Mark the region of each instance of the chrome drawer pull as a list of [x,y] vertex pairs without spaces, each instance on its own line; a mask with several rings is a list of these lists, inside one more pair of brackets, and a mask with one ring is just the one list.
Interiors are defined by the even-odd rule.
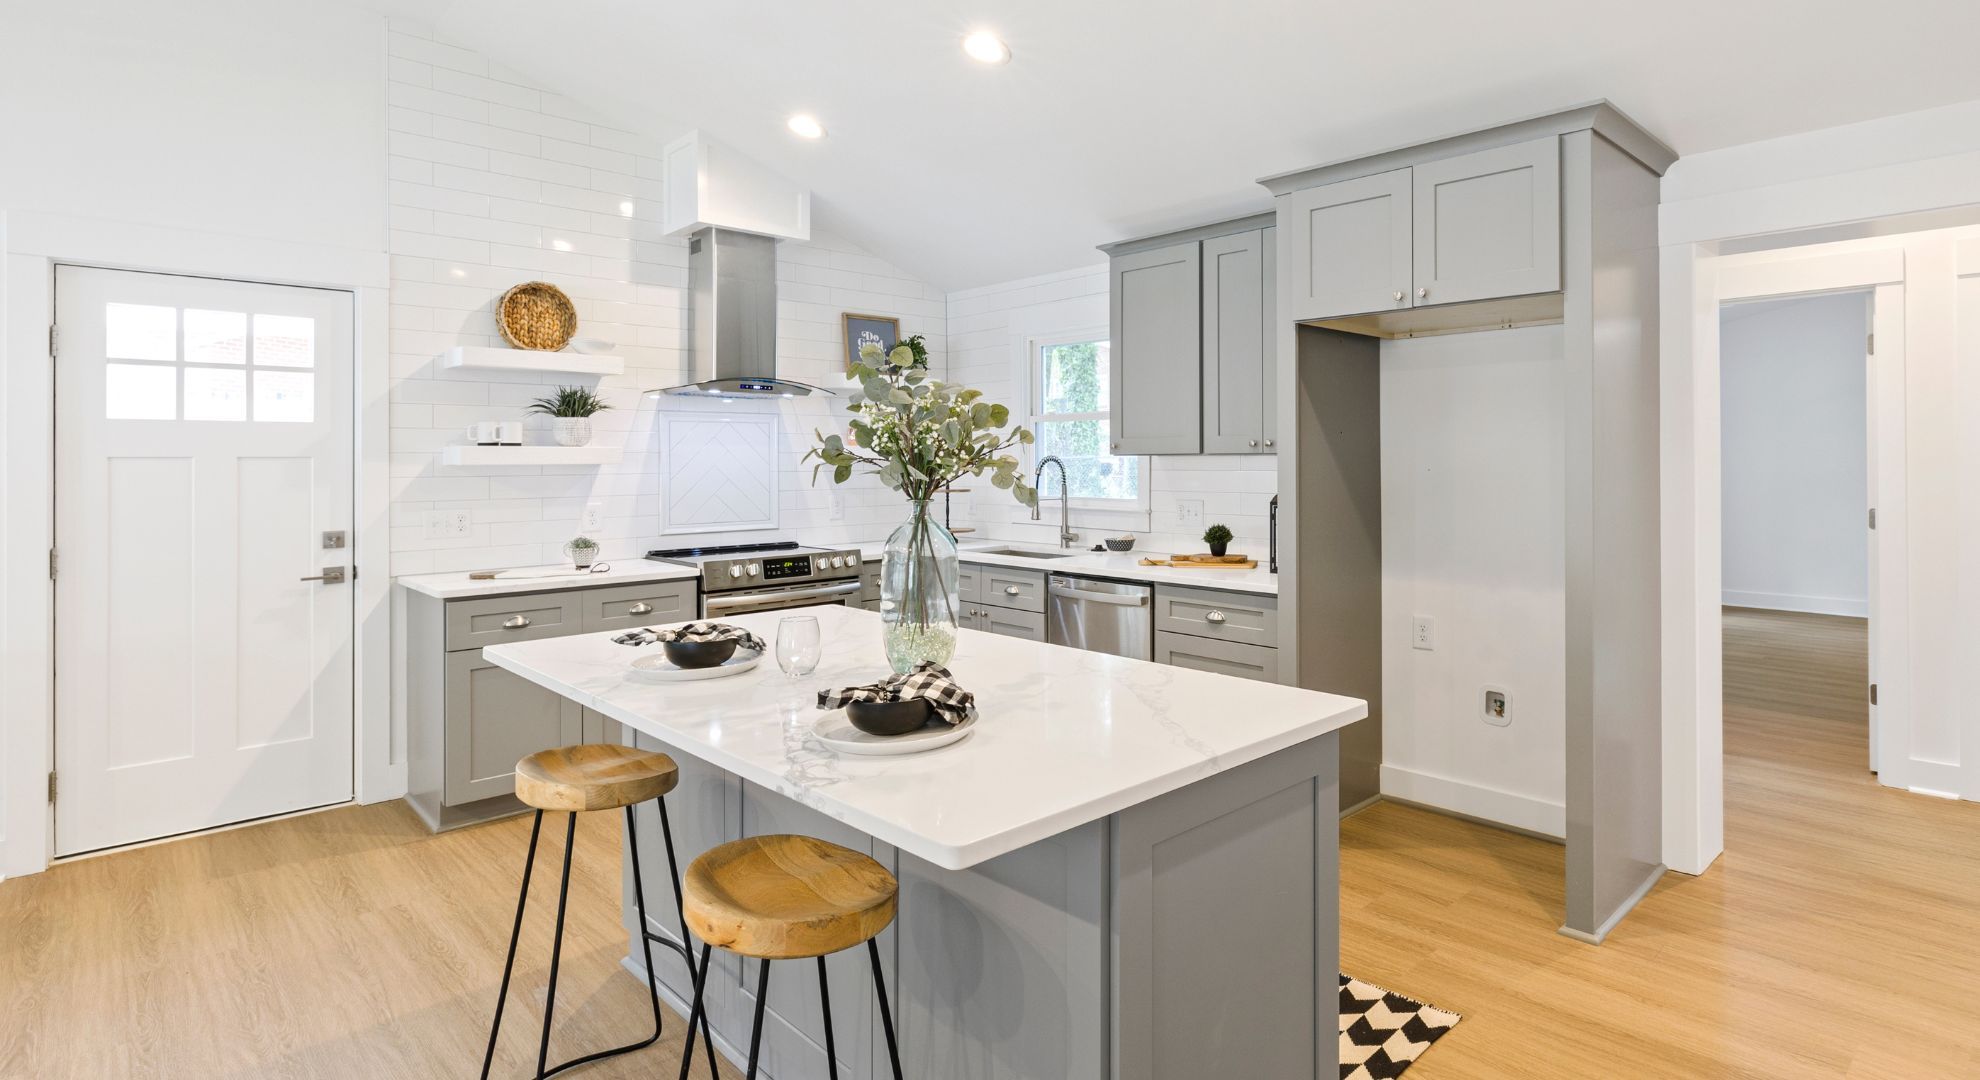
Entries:
[[635,604],[628,609],[628,614],[639,615],[643,615],[651,613],[654,609],[651,605],[644,602],[640,602]]
[[1218,610],[1211,610],[1204,616],[1206,621],[1213,624],[1222,624],[1226,622],[1227,618],[1224,613]]
[[1016,596],[1020,595],[1021,590],[1019,586],[1011,585],[1004,589],[1005,594],[1009,596]]
[[502,624],[502,629],[513,630],[522,629],[531,625],[531,620],[526,616],[518,614],[506,619]]

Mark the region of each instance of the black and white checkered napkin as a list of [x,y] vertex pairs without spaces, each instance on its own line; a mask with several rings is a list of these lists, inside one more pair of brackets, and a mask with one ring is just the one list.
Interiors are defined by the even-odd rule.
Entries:
[[638,646],[669,642],[710,642],[735,640],[739,648],[749,649],[761,653],[766,651],[763,641],[744,628],[719,622],[697,621],[678,627],[658,630],[647,628],[637,629],[613,638],[614,642],[623,645]]
[[908,673],[892,675],[874,684],[818,692],[818,709],[839,709],[853,702],[890,702],[919,698],[927,698],[939,719],[951,725],[960,724],[976,715],[973,694],[959,686],[947,669],[933,662],[922,662]]

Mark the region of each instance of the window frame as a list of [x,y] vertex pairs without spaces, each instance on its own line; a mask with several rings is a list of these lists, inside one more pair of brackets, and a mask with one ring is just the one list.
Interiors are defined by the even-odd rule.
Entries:
[[[1107,420],[1111,426],[1111,400],[1108,408],[1093,412],[1067,413],[1047,413],[1043,411],[1043,355],[1045,350],[1055,346],[1107,342],[1110,354],[1112,345],[1109,329],[1102,326],[1023,335],[1020,340],[1024,379],[1027,426],[1037,435],[1040,422],[1091,420]],[[1071,509],[1147,516],[1150,510],[1150,485],[1152,464],[1147,455],[1114,455],[1123,458],[1137,458],[1137,492],[1134,498],[1109,498],[1075,497],[1070,500]],[[1027,471],[1035,474],[1038,460],[1037,443],[1024,447],[1023,457]],[[1047,502],[1041,488],[1041,508]]]

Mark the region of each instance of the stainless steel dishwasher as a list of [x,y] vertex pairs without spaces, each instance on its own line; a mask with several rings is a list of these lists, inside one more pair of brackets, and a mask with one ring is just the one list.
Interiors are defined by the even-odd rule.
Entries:
[[1152,658],[1152,590],[1151,586],[1050,574],[1048,581],[1046,641],[1075,648],[1147,660]]

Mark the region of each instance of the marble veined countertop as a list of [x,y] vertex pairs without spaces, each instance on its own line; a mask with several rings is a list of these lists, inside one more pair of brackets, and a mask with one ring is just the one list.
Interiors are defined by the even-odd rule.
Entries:
[[945,748],[901,757],[841,756],[812,738],[816,690],[868,683],[887,675],[878,614],[839,605],[736,616],[729,619],[774,644],[778,620],[796,613],[818,617],[824,640],[823,658],[814,674],[793,680],[777,669],[773,656],[743,675],[696,682],[649,682],[629,676],[628,664],[645,650],[613,644],[607,632],[487,646],[485,659],[650,736],[669,748],[771,789],[943,868],[964,869],[1345,726],[1368,715],[1366,703],[1358,699],[966,630],[949,665],[958,682],[975,694],[980,715],[972,735]]
[[[1068,549],[1064,558],[1035,558],[1022,555],[992,554],[984,549],[1011,549],[1052,553],[1058,550],[1033,544],[987,540],[965,540],[959,544],[962,561],[989,565],[1035,569],[1116,580],[1207,588],[1276,596],[1278,592],[1278,576],[1270,571],[1262,554],[1255,555],[1260,565],[1251,570],[1179,569],[1138,565],[1141,558],[1165,558],[1167,554],[1137,550],[1125,553],[1095,552],[1081,548]],[[863,560],[873,561],[881,559],[885,541],[858,544]]]

